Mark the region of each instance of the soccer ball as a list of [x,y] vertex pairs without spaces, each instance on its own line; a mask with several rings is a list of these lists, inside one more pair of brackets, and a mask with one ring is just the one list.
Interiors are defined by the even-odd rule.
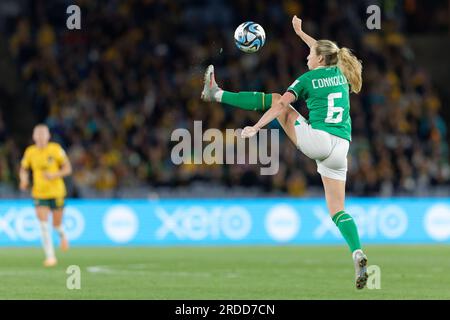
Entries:
[[264,45],[266,37],[264,29],[259,24],[249,21],[250,22],[245,22],[239,25],[236,29],[234,34],[234,38],[236,46],[242,51],[248,53],[252,53],[256,52]]

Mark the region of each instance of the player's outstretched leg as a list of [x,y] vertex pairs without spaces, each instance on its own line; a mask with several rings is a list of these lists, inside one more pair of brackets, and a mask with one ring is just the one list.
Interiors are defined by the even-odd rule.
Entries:
[[[204,76],[204,86],[201,97],[204,101],[225,103],[232,106],[246,110],[259,111],[264,111],[268,109],[280,99],[281,95],[277,93],[272,93],[268,94],[261,92],[241,92],[235,93],[222,90],[217,84],[215,80],[214,68],[211,64],[207,69]],[[295,121],[301,116],[292,106],[276,118],[292,142],[297,146],[297,141],[295,131]]]
[[266,94],[262,92],[248,92],[244,91],[236,93],[222,90],[217,84],[215,80],[214,69],[214,65],[209,65],[204,76],[204,87],[201,96],[202,100],[209,102],[218,102],[223,103],[246,110],[258,111],[256,110],[264,111],[271,107],[272,103],[272,94]]

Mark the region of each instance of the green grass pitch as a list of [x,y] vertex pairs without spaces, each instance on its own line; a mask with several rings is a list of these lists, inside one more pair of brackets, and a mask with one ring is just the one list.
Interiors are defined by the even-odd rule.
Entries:
[[[443,299],[450,299],[449,285],[450,281],[450,246],[440,245],[412,246],[366,246],[365,251],[371,264],[379,265],[381,272],[381,289],[356,291],[353,281],[354,272],[351,258],[346,246],[269,246],[235,247],[76,247],[65,253],[58,252],[59,263],[57,267],[50,269],[42,267],[43,254],[40,248],[0,248],[0,299],[234,299]],[[79,265],[81,272],[81,290],[68,290],[66,286],[67,277],[66,270],[69,265]]]

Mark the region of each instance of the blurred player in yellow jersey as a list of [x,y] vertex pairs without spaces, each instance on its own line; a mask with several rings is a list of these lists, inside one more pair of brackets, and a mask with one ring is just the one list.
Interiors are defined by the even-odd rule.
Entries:
[[62,147],[58,143],[49,142],[50,138],[49,128],[45,125],[40,124],[34,128],[33,135],[34,145],[28,147],[21,162],[20,175],[20,189],[24,191],[28,189],[29,183],[29,169],[33,174],[33,180],[32,195],[35,204],[37,216],[39,220],[43,246],[46,258],[43,265],[47,267],[55,266],[57,262],[54,251],[51,234],[48,223],[48,216],[51,211],[53,214],[53,226],[58,233],[60,238],[61,248],[65,252],[68,248],[68,242],[63,230],[62,223],[64,203],[64,199],[66,195],[66,190],[63,178],[71,174],[72,170],[71,164]]

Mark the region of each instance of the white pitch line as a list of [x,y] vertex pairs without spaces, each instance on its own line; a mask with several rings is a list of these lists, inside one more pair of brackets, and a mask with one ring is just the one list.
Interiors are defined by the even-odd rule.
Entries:
[[162,276],[188,277],[209,277],[213,275],[208,272],[197,272],[175,271],[164,271],[150,270],[145,267],[151,266],[155,267],[155,264],[132,264],[130,265],[113,266],[111,265],[102,265],[90,266],[86,267],[86,270],[91,273],[104,274],[135,274],[133,275],[142,274],[149,274],[153,273]]

